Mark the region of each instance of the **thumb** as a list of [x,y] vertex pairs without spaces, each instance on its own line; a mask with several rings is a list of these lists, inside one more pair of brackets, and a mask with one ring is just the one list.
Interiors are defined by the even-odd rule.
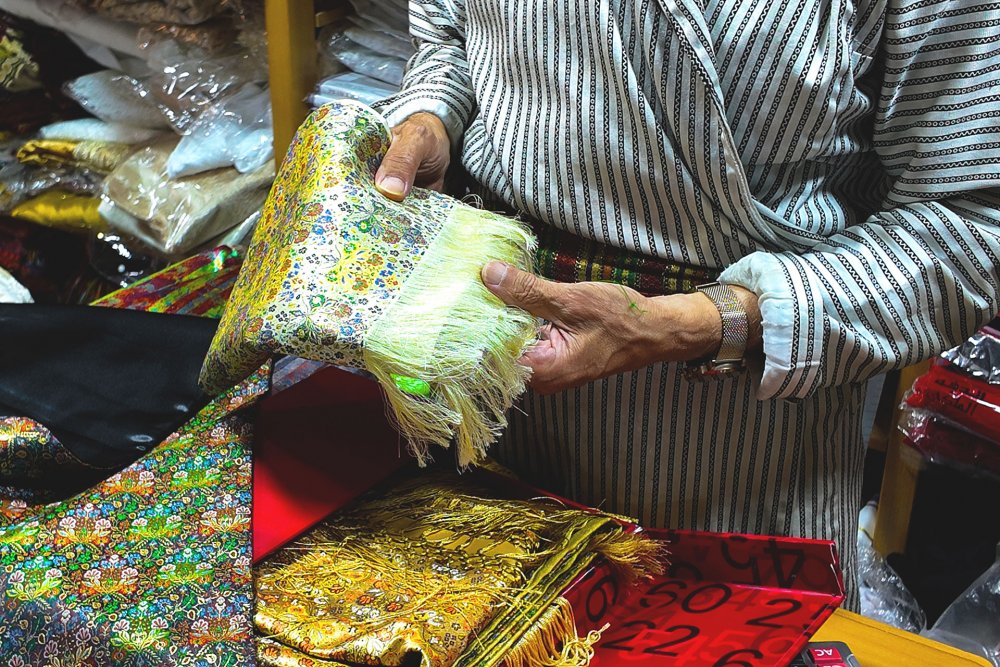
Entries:
[[396,201],[402,201],[411,191],[417,172],[422,160],[414,142],[397,140],[391,144],[375,176],[375,183],[376,189],[389,199]]
[[518,307],[535,316],[554,322],[559,322],[560,309],[557,299],[562,286],[498,261],[490,261],[483,267],[481,275],[484,285],[507,305]]

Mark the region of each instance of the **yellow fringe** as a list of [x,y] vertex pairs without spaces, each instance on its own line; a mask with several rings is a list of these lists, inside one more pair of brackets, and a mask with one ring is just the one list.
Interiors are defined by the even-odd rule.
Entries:
[[667,567],[669,554],[665,544],[650,538],[641,532],[628,532],[621,530],[596,533],[592,538],[589,549],[604,558],[618,577],[626,584],[632,585],[641,580],[663,574]]
[[[390,413],[421,466],[429,460],[431,444],[448,448],[453,440],[460,469],[485,459],[486,450],[506,426],[505,412],[525,389],[530,370],[517,363],[522,352],[536,337],[537,321],[526,312],[506,306],[481,283],[481,267],[492,258],[531,271],[536,240],[521,222],[459,204],[400,290],[399,295],[367,332],[364,353],[365,366],[384,388]],[[430,388],[429,396],[415,396],[399,388],[393,379],[399,376],[423,380]]]
[[585,667],[589,665],[594,655],[594,646],[600,639],[602,633],[610,626],[607,624],[599,630],[590,632],[584,637],[579,636],[572,607],[565,598],[559,597],[527,631],[505,656],[504,663],[506,667]]

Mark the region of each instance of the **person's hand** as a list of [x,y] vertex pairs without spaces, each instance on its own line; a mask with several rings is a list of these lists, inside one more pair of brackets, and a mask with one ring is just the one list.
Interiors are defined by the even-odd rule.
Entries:
[[428,113],[418,113],[409,117],[393,129],[393,140],[375,176],[375,186],[383,195],[395,201],[402,201],[415,186],[441,191],[444,185],[444,179],[450,160],[450,141],[442,121],[435,115]]
[[[648,298],[622,285],[601,282],[559,283],[548,281],[500,262],[490,262],[482,270],[483,283],[506,304],[521,308],[547,321],[539,333],[539,341],[525,352],[520,362],[532,370],[531,386],[540,393],[552,393],[659,362],[691,361],[713,353],[721,346],[721,315],[708,296],[698,293]],[[756,297],[746,290],[739,289],[742,301],[749,294],[755,309]]]

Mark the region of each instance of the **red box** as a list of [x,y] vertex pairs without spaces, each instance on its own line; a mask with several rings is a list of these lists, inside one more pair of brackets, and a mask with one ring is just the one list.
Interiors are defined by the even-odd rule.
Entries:
[[669,543],[670,565],[666,574],[628,591],[619,589],[606,567],[598,566],[579,579],[564,595],[573,603],[579,631],[584,632],[610,624],[597,646],[593,667],[668,664],[725,667],[785,666],[800,653],[811,636],[843,601],[843,586],[834,545],[826,541],[697,532],[649,530],[651,536]]

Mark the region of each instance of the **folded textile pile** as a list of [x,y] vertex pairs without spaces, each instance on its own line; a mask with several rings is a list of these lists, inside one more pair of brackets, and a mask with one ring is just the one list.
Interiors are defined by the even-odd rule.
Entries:
[[466,666],[587,665],[598,634],[578,637],[571,608],[559,594],[600,555],[608,559],[624,579],[634,579],[657,570],[658,544],[626,529],[608,515],[563,507],[554,501],[509,499],[494,475],[407,471],[384,487],[331,516],[318,527],[256,568],[258,660],[264,666],[363,664],[391,667],[408,664],[424,667]]
[[350,72],[334,75],[321,81],[309,101],[316,107],[343,98],[353,99],[368,104],[373,104],[390,96],[399,90],[407,62],[414,52],[413,42],[408,33],[409,23],[406,3],[395,0],[351,0],[356,13],[348,17],[345,24],[332,26],[324,30],[320,36],[320,51],[328,60],[346,67]]
[[390,142],[390,130],[380,115],[362,104],[346,102],[328,105],[313,113],[299,130],[266,203],[244,265],[201,375],[209,392],[221,391],[247,375],[273,354],[287,354],[366,370],[375,376],[385,390],[394,418],[418,459],[426,461],[431,443],[448,448],[454,438],[460,467],[478,461],[505,425],[505,412],[525,388],[527,370],[516,362],[524,348],[535,338],[536,321],[528,313],[507,307],[481,284],[480,269],[488,260],[499,259],[529,270],[536,241],[519,222],[479,210],[438,193],[417,189],[402,203],[392,202],[374,190],[373,176]]
[[104,186],[105,201],[100,206],[101,214],[116,228],[144,242],[168,255],[186,254],[200,244],[237,225],[261,207],[273,179],[274,167],[271,161],[248,174],[241,174],[232,168],[217,169],[181,179],[171,179],[167,171],[167,162],[178,141],[174,139],[167,139],[140,150],[107,177]]

